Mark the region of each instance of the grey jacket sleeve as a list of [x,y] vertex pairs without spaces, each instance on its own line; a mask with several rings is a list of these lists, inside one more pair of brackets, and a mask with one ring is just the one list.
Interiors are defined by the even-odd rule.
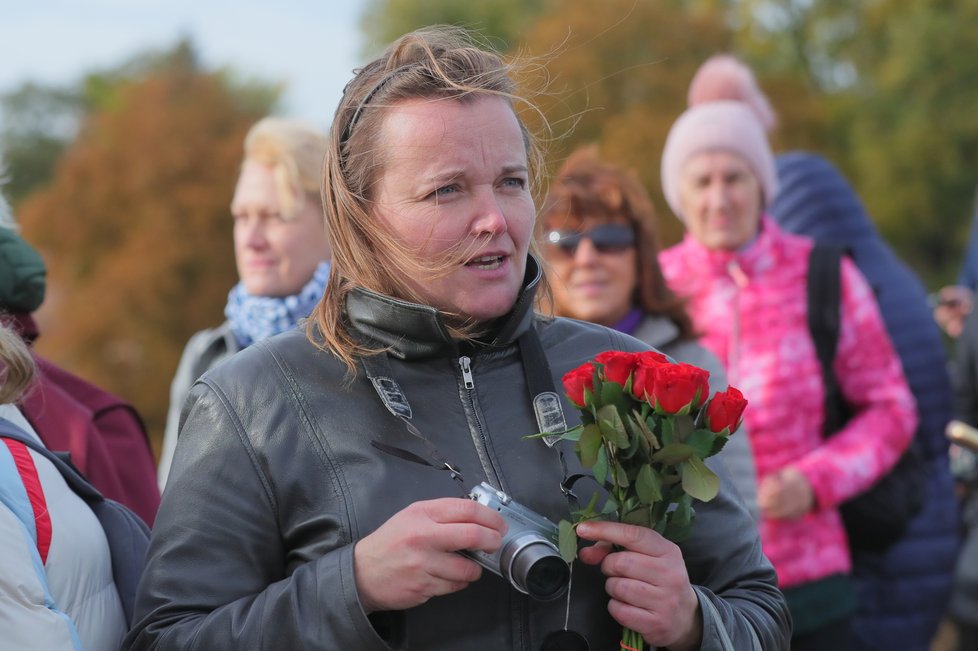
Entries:
[[[757,479],[753,453],[746,424],[742,424],[741,428],[731,436],[720,455],[729,472],[732,485],[743,500],[754,522],[759,521],[759,511],[757,503]],[[669,348],[669,354],[679,361],[689,363],[709,371],[711,392],[724,391],[728,385],[727,376],[718,358],[705,348],[694,342],[681,342]]]
[[[681,545],[691,581],[699,598],[703,620],[703,640],[700,651],[764,651],[790,648],[791,619],[784,597],[777,588],[776,572],[762,550],[756,529],[743,527],[746,517],[743,503],[722,489],[710,503],[696,503],[695,509],[700,525],[694,527],[692,536]],[[713,457],[706,462],[720,477],[722,486],[730,484],[726,466]]]
[[230,350],[225,342],[228,335],[228,328],[223,325],[219,328],[203,330],[194,334],[187,342],[171,384],[169,403],[157,473],[158,484],[161,494],[167,482],[178,437],[180,417],[189,391],[199,374],[236,351]]
[[[288,530],[287,515],[278,510],[274,481],[265,474],[253,447],[223,395],[204,381],[194,386],[188,399],[188,413],[173,464],[176,470],[163,497],[136,600],[134,624],[124,644],[127,649],[138,650],[355,649],[378,651],[388,649],[360,607],[354,580],[353,545],[343,539],[340,525],[325,527],[334,533],[324,544],[325,554],[311,558],[288,558],[286,540],[303,532]],[[324,512],[326,520],[336,516]]]

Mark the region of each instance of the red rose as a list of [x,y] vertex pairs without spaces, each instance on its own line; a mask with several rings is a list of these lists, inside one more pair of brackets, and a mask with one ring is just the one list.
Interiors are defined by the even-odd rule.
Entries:
[[600,353],[595,357],[595,361],[603,365],[604,369],[604,378],[608,381],[614,382],[624,387],[629,377],[633,372],[638,362],[638,354],[610,350]]
[[652,394],[654,385],[655,369],[662,365],[669,365],[670,363],[666,356],[655,351],[646,351],[638,354],[636,368],[635,366],[633,378],[632,393],[635,398],[646,402]]
[[585,388],[589,391],[593,391],[593,379],[594,367],[592,363],[588,362],[570,371],[563,376],[562,380],[565,392],[569,400],[580,409],[585,406]]
[[738,428],[744,411],[747,405],[747,401],[739,390],[733,387],[728,387],[727,391],[719,392],[713,396],[706,409],[705,415],[707,427],[714,433],[720,433],[726,430],[730,434]]
[[655,371],[653,390],[650,395],[650,402],[667,414],[687,413],[690,408],[698,408],[709,395],[708,372],[693,365],[681,363],[677,364],[664,364],[657,367]]

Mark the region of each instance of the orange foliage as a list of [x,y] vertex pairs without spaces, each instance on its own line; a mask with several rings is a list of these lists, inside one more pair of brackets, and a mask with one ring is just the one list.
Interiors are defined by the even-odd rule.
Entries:
[[169,397],[169,384],[186,340],[193,331],[220,323],[228,289],[236,282],[228,207],[240,160],[243,135],[258,115],[236,106],[233,95],[216,75],[177,71],[150,77],[125,87],[112,107],[91,115],[57,167],[52,183],[24,200],[18,212],[26,238],[40,249],[49,267],[48,299],[37,316],[42,334],[37,350],[56,362],[133,402],[143,415],[155,439],[161,434]]

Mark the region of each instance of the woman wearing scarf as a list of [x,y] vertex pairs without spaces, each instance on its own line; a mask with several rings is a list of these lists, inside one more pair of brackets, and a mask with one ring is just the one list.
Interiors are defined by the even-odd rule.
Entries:
[[171,386],[171,397],[158,473],[161,491],[166,483],[177,439],[180,413],[188,391],[198,377],[221,361],[252,344],[295,327],[300,319],[307,317],[323,295],[329,271],[330,249],[325,230],[320,192],[320,178],[326,143],[325,135],[302,122],[269,117],[261,120],[251,128],[244,141],[244,159],[231,205],[236,263],[240,281],[230,291],[225,311],[226,321],[217,328],[203,330],[193,335],[186,346]]

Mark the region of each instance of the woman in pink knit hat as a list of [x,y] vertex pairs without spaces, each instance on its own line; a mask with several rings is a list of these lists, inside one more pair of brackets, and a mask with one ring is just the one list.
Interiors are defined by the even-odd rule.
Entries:
[[857,411],[842,430],[830,439],[823,439],[824,395],[821,372],[807,324],[806,280],[811,241],[783,232],[766,213],[778,191],[777,173],[760,111],[745,102],[720,99],[720,93],[693,106],[679,117],[667,137],[661,168],[663,190],[670,207],[688,228],[684,241],[660,254],[665,279],[676,293],[686,298],[696,329],[705,334],[700,341],[723,361],[730,383],[742,388],[751,405],[745,416],[757,464],[761,538],[764,550],[774,564],[794,618],[792,649],[853,649],[851,619],[856,607],[850,580],[851,557],[838,505],[869,487],[894,465],[911,441],[917,419],[914,402],[869,287],[852,262],[844,260],[841,271],[841,324],[835,369],[844,398]]

